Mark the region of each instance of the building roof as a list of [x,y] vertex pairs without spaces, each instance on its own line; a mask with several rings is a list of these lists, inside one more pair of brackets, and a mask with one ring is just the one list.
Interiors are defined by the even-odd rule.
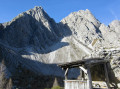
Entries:
[[89,59],[85,59],[76,61],[68,62],[59,64],[57,65],[64,69],[71,68],[80,67],[78,66],[82,66],[85,65],[83,66],[92,65],[99,64],[108,62],[108,60],[104,60],[103,58],[87,58]]

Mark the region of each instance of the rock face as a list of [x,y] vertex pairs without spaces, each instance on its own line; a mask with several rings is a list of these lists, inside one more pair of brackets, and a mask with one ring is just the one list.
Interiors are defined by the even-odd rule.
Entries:
[[73,36],[78,40],[82,42],[82,43],[87,45],[88,46],[93,40],[94,39],[99,38],[101,35],[101,33],[99,29],[97,28],[99,28],[101,24],[100,23],[92,14],[89,10],[84,10],[86,11],[81,10],[80,11],[71,13],[70,15],[65,18],[61,21],[63,24],[67,24],[70,29],[71,29],[72,33]]
[[[3,30],[2,33],[3,31],[3,36],[1,38],[5,43],[12,47],[21,48],[21,47],[25,47],[30,45],[39,46],[41,49],[48,45],[51,45],[53,41],[56,41],[59,35],[58,31],[57,30],[57,25],[54,21],[54,20],[49,17],[44,11],[41,7],[35,7],[35,8],[23,13],[22,13],[15,18],[10,22],[4,24],[5,26],[4,32]],[[44,45],[45,44],[47,45]]]
[[[116,48],[114,49],[120,48],[120,21],[113,21],[110,25],[106,26],[105,25],[100,23],[92,14],[89,10],[79,10],[81,11],[71,13],[70,15],[66,17],[58,23],[57,23],[51,18],[48,15],[43,9],[42,7],[36,7],[32,9],[27,11],[20,14],[11,21],[9,22],[0,24],[0,48],[2,51],[2,53],[0,53],[4,58],[4,60],[8,69],[9,73],[5,73],[7,74],[14,75],[15,72],[18,67],[21,66],[21,68],[25,68],[39,75],[51,76],[62,76],[63,78],[63,72],[60,68],[56,66],[56,63],[71,62],[69,61],[81,60],[85,57],[91,55],[93,51],[96,51],[103,47],[106,49]],[[113,72],[114,74],[117,72]],[[119,63],[119,59],[118,62],[116,63]],[[118,70],[120,70],[119,67]]]
[[119,47],[120,45],[120,38],[119,33],[120,35],[120,28],[119,30],[120,25],[120,21],[116,21],[118,20],[111,22],[110,25],[106,26],[103,24],[99,27],[101,28],[99,28],[102,34],[104,41],[103,42],[103,46],[110,48],[111,47]]

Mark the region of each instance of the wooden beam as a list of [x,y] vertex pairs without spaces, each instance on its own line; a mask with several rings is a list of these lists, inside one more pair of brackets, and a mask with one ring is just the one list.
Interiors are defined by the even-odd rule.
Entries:
[[90,69],[90,66],[87,66],[87,70],[88,78],[87,82],[88,84],[88,89],[93,89],[92,85],[92,81]]
[[104,63],[104,68],[105,72],[106,82],[108,89],[110,89],[110,86],[108,74],[106,63]]
[[80,66],[78,67],[82,70],[87,74],[87,71],[84,67]]
[[59,67],[60,65],[60,67],[65,69],[68,68],[73,68],[78,67],[84,65],[88,63],[88,64],[100,62],[105,62],[107,61],[102,59],[104,58],[86,58],[88,59],[84,59],[76,61],[69,62],[63,63],[58,64]]
[[67,80],[67,79],[68,67],[65,72],[65,80]]
[[83,72],[80,68],[80,77],[79,75],[80,79],[81,81],[82,79],[82,72]]
[[89,60],[91,61],[88,60],[85,64],[86,66],[90,64],[93,65],[101,64],[102,63],[106,63],[110,61],[108,60]]

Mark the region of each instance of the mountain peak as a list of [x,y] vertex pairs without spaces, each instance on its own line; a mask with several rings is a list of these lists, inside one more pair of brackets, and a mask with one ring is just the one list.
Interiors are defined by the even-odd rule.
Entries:
[[91,11],[88,9],[84,10],[79,10],[78,13],[80,13],[91,14]]
[[44,9],[40,6],[35,6],[34,9],[39,10],[37,9],[42,9],[40,10]]
[[40,6],[36,6],[32,9],[27,11],[31,11],[40,12],[45,12],[43,8]]
[[35,20],[39,22],[40,20],[49,19],[50,18],[48,14],[47,14],[41,6],[35,6],[35,7],[31,9],[21,13],[17,16],[11,21],[9,21],[11,22],[6,24],[9,24],[13,22],[13,21],[17,21],[16,20],[24,17],[23,21],[24,20],[26,19],[24,18],[29,19],[31,17],[35,19]]
[[32,12],[40,13],[44,13],[45,12],[43,8],[40,6],[35,6],[35,7],[25,12],[30,13],[34,13]]
[[[84,20],[84,22],[89,22],[95,25],[94,26],[99,27],[101,23],[94,17],[94,15],[90,12],[90,10],[87,9],[86,10],[79,10],[78,12],[74,12],[72,13],[71,14],[63,19],[63,20],[60,21],[64,23],[64,22],[67,22],[69,20],[69,22],[68,23],[71,23],[71,21],[76,22],[78,21],[78,22],[80,21],[81,22],[82,20]],[[78,21],[78,20],[80,20]]]
[[119,26],[120,25],[120,21],[118,20],[113,20],[110,24],[110,25],[115,26]]
[[90,14],[92,14],[90,10],[88,9],[87,9],[84,11]]
[[34,18],[39,21],[39,20],[44,19],[51,18],[49,16],[44,10],[41,6],[35,6],[34,8],[29,10],[24,13],[28,13],[26,14],[30,15]]

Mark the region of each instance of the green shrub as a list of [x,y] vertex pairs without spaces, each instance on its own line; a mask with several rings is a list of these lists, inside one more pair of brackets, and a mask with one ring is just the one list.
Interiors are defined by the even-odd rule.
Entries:
[[58,86],[54,87],[50,88],[52,89],[64,89],[62,87]]
[[47,89],[63,89],[65,88],[58,86],[54,86],[56,87],[48,88],[44,88]]

